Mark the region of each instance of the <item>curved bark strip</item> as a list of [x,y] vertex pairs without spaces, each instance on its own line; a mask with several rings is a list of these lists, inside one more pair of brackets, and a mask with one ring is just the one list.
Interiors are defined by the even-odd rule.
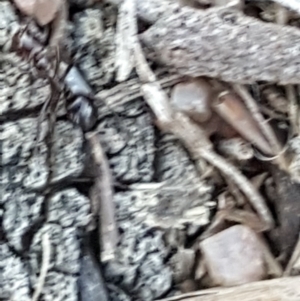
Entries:
[[141,35],[141,39],[146,46],[154,50],[159,61],[169,66],[175,67],[180,74],[194,77],[201,76],[217,77],[228,82],[243,83],[251,83],[257,81],[263,81],[276,82],[282,84],[295,84],[300,82],[300,31],[296,28],[263,22],[251,17],[247,17],[240,12],[222,8],[212,8],[205,10],[197,10],[187,7],[178,7],[163,15],[154,25]]
[[232,300],[255,301],[295,301],[300,299],[300,295],[299,284],[300,277],[287,277],[285,278],[281,278],[270,280],[255,282],[239,286],[228,288],[217,288],[209,289],[168,298],[159,301],[223,301]]

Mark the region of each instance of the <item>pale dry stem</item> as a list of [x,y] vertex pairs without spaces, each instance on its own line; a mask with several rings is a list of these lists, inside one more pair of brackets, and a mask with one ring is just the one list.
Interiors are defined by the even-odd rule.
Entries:
[[293,268],[296,262],[300,257],[300,235],[299,235],[297,244],[296,245],[292,255],[285,270],[283,274],[285,276],[290,276]]
[[281,277],[283,273],[283,271],[280,265],[276,259],[274,257],[268,245],[268,244],[263,236],[264,235],[259,234],[257,235],[260,245],[262,251],[263,251],[265,263],[266,263],[268,271],[268,274],[273,277]]
[[298,121],[299,115],[299,110],[297,102],[297,98],[295,89],[293,85],[287,85],[285,88],[286,93],[288,101],[289,101],[289,119],[291,123],[292,131],[293,136],[294,134],[299,135],[299,125]]
[[101,251],[101,260],[102,262],[114,259],[115,255],[116,246],[118,242],[118,230],[115,218],[115,210],[113,196],[114,196],[112,176],[107,158],[102,148],[100,140],[96,132],[91,132],[86,134],[86,137],[89,143],[96,168],[97,177],[94,186],[95,192],[92,196],[97,199],[92,201],[98,204],[99,210],[100,226],[99,235],[100,233]]
[[285,7],[295,11],[300,15],[300,1],[298,0],[272,0],[275,2]]
[[42,292],[45,282],[46,277],[49,269],[51,256],[51,245],[50,238],[48,233],[45,233],[42,238],[42,244],[43,256],[41,266],[40,274],[35,291],[32,298],[32,301],[37,301],[39,298]]
[[66,32],[68,17],[68,1],[64,0],[63,0],[60,8],[56,15],[56,16],[51,25],[52,29],[52,32],[49,41],[49,46],[52,47],[60,49],[61,44],[62,45],[63,41],[66,37]]
[[117,71],[116,80],[119,82],[125,81],[129,76],[131,72],[134,67],[133,48],[133,42],[134,38],[137,34],[137,26],[134,18],[136,11],[135,1],[129,0],[124,0],[119,7],[119,11],[117,24],[116,35],[116,52],[115,67]]
[[[298,108],[297,99],[295,88],[293,85],[285,85],[285,90],[289,104],[289,119],[291,123],[292,130],[292,134],[299,134],[299,126],[298,122],[299,114]],[[284,7],[278,4],[277,5],[277,15],[276,20],[278,24],[285,25],[288,23],[289,19],[289,14],[288,10]],[[299,4],[300,6],[300,2],[299,0]]]

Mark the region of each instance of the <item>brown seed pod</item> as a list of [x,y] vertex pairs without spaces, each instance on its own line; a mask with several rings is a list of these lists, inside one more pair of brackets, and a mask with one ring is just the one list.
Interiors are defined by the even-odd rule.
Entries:
[[221,93],[220,93],[213,105],[213,108],[218,115],[220,116],[228,123],[244,138],[256,146],[260,150],[266,154],[270,155],[274,155],[271,149],[269,144],[266,139],[261,132],[257,124],[250,114],[240,98],[232,92],[226,91]]
[[32,17],[36,20],[39,25],[43,26],[48,24],[52,21],[53,21],[57,13],[62,5],[64,0],[14,0],[14,2],[17,8],[23,13],[28,16]]

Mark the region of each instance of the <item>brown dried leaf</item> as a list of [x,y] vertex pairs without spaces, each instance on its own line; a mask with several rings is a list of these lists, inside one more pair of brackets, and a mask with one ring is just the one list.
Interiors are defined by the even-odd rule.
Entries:
[[59,9],[62,5],[64,0],[14,0],[14,2],[17,8],[23,13],[34,18],[38,23],[39,25],[43,26],[53,21]]
[[214,110],[228,123],[245,139],[253,144],[266,154],[270,155],[274,155],[272,150],[268,142],[262,134],[256,122],[245,106],[241,100],[236,94],[227,91],[222,93],[218,97],[218,101],[215,102],[213,106]]

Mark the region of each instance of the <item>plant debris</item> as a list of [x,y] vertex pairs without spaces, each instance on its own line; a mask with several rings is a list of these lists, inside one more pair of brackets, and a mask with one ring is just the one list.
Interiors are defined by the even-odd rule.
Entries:
[[0,225],[0,299],[4,301],[31,300],[76,301],[80,300],[153,301],[162,298],[169,300],[276,300],[299,299],[298,275],[300,271],[299,244],[300,216],[299,198],[300,172],[299,65],[300,18],[298,1],[222,0],[101,0],[11,1],[0,1],[0,63],[2,67],[0,75],[1,146]]

